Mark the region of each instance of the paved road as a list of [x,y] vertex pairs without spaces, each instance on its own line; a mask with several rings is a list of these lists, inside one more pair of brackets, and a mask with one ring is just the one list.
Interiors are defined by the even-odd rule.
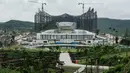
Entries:
[[[85,71],[86,65],[84,65],[76,64],[72,63],[71,59],[69,55],[69,53],[60,53],[60,58],[59,56],[60,61],[64,61],[65,64],[63,65],[66,66],[79,67],[81,67],[76,71],[73,73],[79,73],[83,71],[84,69]],[[110,69],[109,68],[108,66],[99,66],[99,69],[106,70]],[[93,66],[90,65],[87,65],[87,68],[91,68],[92,67],[94,69],[98,66],[91,65]]]

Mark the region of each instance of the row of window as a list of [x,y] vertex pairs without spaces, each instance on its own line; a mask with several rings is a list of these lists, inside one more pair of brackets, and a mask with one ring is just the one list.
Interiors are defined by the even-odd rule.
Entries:
[[88,39],[92,39],[94,37],[91,35],[41,35],[40,38],[44,40],[55,39],[74,39],[78,40],[87,38]]

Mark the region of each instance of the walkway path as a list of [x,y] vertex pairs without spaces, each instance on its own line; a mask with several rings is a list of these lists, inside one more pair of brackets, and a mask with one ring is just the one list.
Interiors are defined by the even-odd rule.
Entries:
[[[59,61],[64,61],[65,64],[63,65],[66,66],[79,67],[81,67],[76,71],[73,73],[79,73],[83,71],[84,69],[85,71],[86,65],[84,65],[76,64],[72,63],[71,59],[69,55],[69,53],[61,53],[59,59],[61,60]],[[99,66],[99,69],[108,70],[110,68],[107,66]],[[97,67],[93,65],[94,66],[88,65],[87,64],[87,68],[91,68],[92,67],[94,69]]]

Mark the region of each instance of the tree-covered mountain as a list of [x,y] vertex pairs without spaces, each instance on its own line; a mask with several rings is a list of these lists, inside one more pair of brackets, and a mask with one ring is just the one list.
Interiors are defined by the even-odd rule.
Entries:
[[[121,34],[125,34],[124,33],[126,29],[126,28],[130,29],[130,20],[123,20],[115,19],[103,18],[99,18],[98,21],[98,27],[100,30],[100,32],[105,33],[115,33],[110,30],[109,31],[109,27],[115,28],[118,32],[118,34],[123,35]],[[4,29],[15,30],[30,30],[34,29],[34,23],[33,22],[23,21],[15,20],[11,20],[9,21],[4,23],[0,23],[0,29]],[[55,24],[54,25],[50,24],[52,25],[47,25],[43,28],[46,29],[44,30],[51,29],[57,28]]]
[[34,24],[32,22],[24,21],[15,20],[11,20],[9,21],[4,23],[0,23],[0,29],[3,29],[6,30],[4,29],[9,30],[30,30],[34,28]]
[[101,32],[108,33],[113,33],[115,32],[111,32],[113,31],[108,28],[111,27],[117,30],[118,32],[118,34],[122,35],[122,33],[123,35],[127,27],[127,29],[130,29],[130,20],[123,20],[115,19],[103,18],[99,18],[98,21],[98,28],[99,28]]

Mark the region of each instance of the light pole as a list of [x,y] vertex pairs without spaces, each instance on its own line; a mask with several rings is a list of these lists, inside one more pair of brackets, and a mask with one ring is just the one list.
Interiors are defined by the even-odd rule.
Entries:
[[96,58],[96,73],[99,73],[99,58]]
[[88,70],[87,66],[88,56],[87,57],[88,53],[88,50],[90,49],[86,49],[86,73],[88,73],[88,72],[87,68]]
[[[113,32],[111,33],[112,37],[111,37],[113,41],[112,40],[113,44],[113,46],[115,42],[116,44],[115,39],[117,36],[117,32],[118,32],[115,28],[109,27],[109,31],[110,30]],[[114,36],[114,34],[115,34],[115,35]],[[112,34],[113,33],[113,35]]]

